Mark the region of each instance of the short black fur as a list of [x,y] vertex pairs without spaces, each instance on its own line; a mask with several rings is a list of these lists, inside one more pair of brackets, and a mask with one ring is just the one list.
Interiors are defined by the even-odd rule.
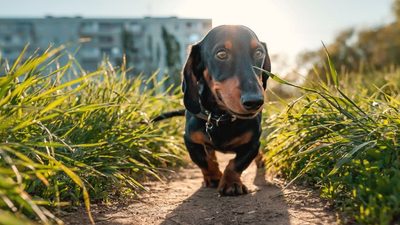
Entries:
[[[187,110],[184,140],[191,158],[202,170],[206,181],[209,174],[217,176],[218,173],[211,168],[210,162],[207,158],[212,151],[230,152],[237,153],[231,164],[232,168],[227,168],[219,183],[219,192],[223,195],[239,195],[245,193],[247,189],[241,183],[240,178],[233,182],[229,183],[230,176],[242,173],[259,153],[262,114],[260,109],[252,118],[241,118],[233,113],[228,109],[222,107],[209,84],[213,82],[224,82],[234,77],[241,82],[238,87],[242,98],[249,96],[262,95],[266,88],[268,77],[256,68],[259,67],[270,72],[271,65],[267,50],[266,44],[259,41],[255,34],[249,28],[242,26],[221,26],[213,29],[200,43],[193,46],[183,71],[183,80],[182,87],[184,94],[184,103]],[[210,115],[216,117],[228,114],[231,119],[219,124],[212,120],[208,122],[204,115]],[[214,56],[220,49],[229,50],[230,60],[220,60]],[[255,50],[264,53],[263,60],[253,58]],[[208,81],[204,74],[206,70],[211,77]],[[257,84],[257,79],[261,80],[263,84]],[[208,124],[212,129],[205,129]],[[231,48],[226,49],[226,45]]]

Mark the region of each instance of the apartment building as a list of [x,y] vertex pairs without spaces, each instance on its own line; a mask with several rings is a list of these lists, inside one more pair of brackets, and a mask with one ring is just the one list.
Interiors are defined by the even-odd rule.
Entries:
[[[93,18],[71,17],[47,17],[43,18],[0,18],[0,53],[3,59],[7,59],[11,63],[17,58],[23,48],[29,43],[28,54],[32,54],[35,51],[42,52],[50,46],[66,45],[69,53],[74,55],[84,69],[89,71],[95,70],[105,57],[115,66],[121,65],[123,54],[127,56],[129,66],[133,67],[132,75],[142,73],[148,76],[158,70],[158,78],[162,79],[164,74],[169,73],[177,77],[176,71],[170,68],[175,67],[181,67],[187,57],[189,45],[198,41],[211,29],[212,23],[210,19],[185,19],[173,17],[157,18],[152,17],[138,18]],[[168,60],[173,58],[174,61]]]

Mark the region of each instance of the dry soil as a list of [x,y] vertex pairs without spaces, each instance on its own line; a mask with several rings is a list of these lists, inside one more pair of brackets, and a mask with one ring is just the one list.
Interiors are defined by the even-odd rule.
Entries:
[[[266,176],[262,169],[257,169],[254,163],[242,174],[243,183],[251,190],[249,194],[236,197],[220,197],[215,189],[202,187],[202,176],[200,170],[193,165],[178,171],[164,182],[152,181],[144,184],[150,191],[142,194],[139,199],[122,201],[106,205],[93,205],[93,215],[97,225],[109,225],[142,225],[159,224],[163,225],[210,224],[264,224],[279,225],[336,224],[336,217],[335,213],[328,204],[320,199],[316,193],[308,189],[294,186],[284,189],[281,181]],[[75,225],[90,224],[83,209],[64,216],[63,220],[68,224]],[[234,155],[222,154],[217,154],[221,169]]]

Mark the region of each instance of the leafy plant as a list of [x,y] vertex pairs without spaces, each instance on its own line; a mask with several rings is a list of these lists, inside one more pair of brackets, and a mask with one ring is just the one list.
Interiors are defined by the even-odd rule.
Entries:
[[[294,85],[269,72],[270,77],[279,83],[297,87],[302,90],[304,95],[288,103],[282,112],[269,116],[265,129],[270,131],[265,140],[269,169],[291,180],[288,184],[298,181],[305,182],[320,189],[322,196],[330,199],[350,218],[354,218],[359,224],[391,224],[400,218],[400,163],[399,142],[400,138],[399,89],[398,81],[400,77],[400,70],[380,76],[366,78],[363,74],[349,74],[340,79],[328,55],[328,66],[330,73],[326,76],[332,85],[328,85],[324,82],[320,82],[308,87]],[[383,79],[388,79],[386,84],[378,87],[373,83],[381,83]]]
[[[117,70],[104,61],[97,71],[85,73],[72,57],[65,65],[59,65],[56,59],[66,54],[61,48],[47,50],[44,54],[25,57],[23,52],[13,66],[0,76],[0,221],[10,225],[31,219],[38,219],[45,224],[62,222],[48,208],[60,208],[67,205],[78,204],[83,200],[90,218],[90,201],[106,200],[110,194],[126,191],[134,193],[143,188],[140,182],[143,177],[158,177],[158,169],[182,163],[180,157],[183,153],[181,140],[175,137],[182,132],[180,121],[174,120],[152,124],[149,119],[165,110],[180,107],[179,95],[165,95],[170,89],[160,92],[162,83],[154,82],[154,76],[147,80],[142,77],[127,79],[124,64]],[[146,88],[152,81],[154,88]]]

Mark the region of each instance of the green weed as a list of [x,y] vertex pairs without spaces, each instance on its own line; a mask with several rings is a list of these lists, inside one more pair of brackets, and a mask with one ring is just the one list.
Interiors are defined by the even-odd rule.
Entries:
[[365,75],[361,74],[350,74],[341,76],[336,73],[328,55],[330,73],[327,77],[329,85],[322,82],[305,87],[293,85],[273,74],[269,74],[272,79],[280,83],[297,87],[303,91],[303,96],[286,104],[284,111],[269,116],[264,130],[270,131],[265,139],[269,169],[282,175],[292,183],[298,181],[305,182],[320,189],[323,197],[331,199],[339,209],[345,213],[347,219],[354,220],[360,224],[392,224],[400,218],[400,151],[399,143],[400,137],[399,87],[400,70],[378,74]]
[[181,122],[172,120],[155,124],[149,122],[151,118],[166,110],[181,108],[179,94],[167,95],[171,90],[163,90],[161,84],[154,82],[154,88],[145,88],[155,79],[128,78],[124,66],[117,70],[105,62],[95,72],[85,73],[72,57],[66,65],[58,65],[57,60],[60,55],[66,55],[62,48],[50,49],[43,54],[26,57],[22,54],[11,68],[7,69],[5,74],[0,74],[0,222],[7,224],[25,224],[26,220],[37,220],[45,224],[62,222],[48,208],[58,209],[67,205],[79,204],[83,200],[90,218],[90,201],[106,200],[110,194],[115,194],[129,189],[133,194],[143,187],[139,181],[144,177],[158,177],[158,169],[179,164],[183,153],[181,139],[176,137],[181,135]]

